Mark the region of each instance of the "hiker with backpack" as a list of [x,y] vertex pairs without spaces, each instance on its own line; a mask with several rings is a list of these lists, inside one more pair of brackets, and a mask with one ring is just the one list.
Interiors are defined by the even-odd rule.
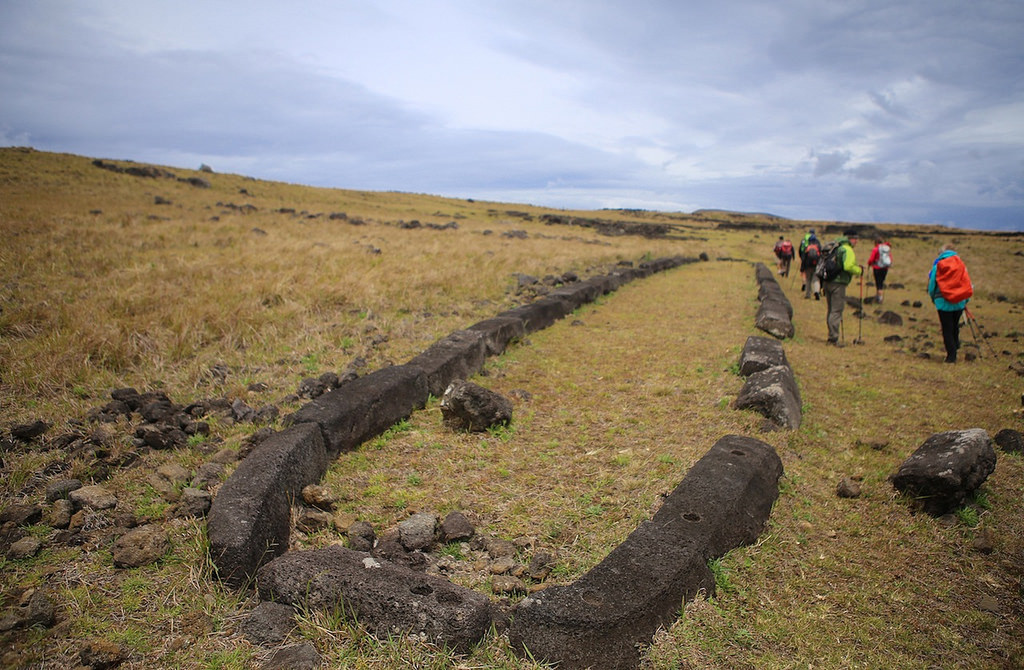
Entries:
[[842,346],[839,341],[843,312],[846,300],[846,290],[853,277],[863,275],[863,268],[857,265],[853,247],[858,243],[858,232],[853,229],[844,230],[843,236],[827,245],[819,262],[815,274],[822,283],[822,289],[827,301],[827,309],[828,345]]
[[788,276],[791,262],[793,258],[794,252],[792,243],[784,238],[784,236],[780,236],[774,247],[773,251],[778,260],[778,271],[781,276]]
[[886,277],[889,269],[892,265],[892,260],[891,245],[880,236],[875,238],[875,245],[869,256],[868,265],[872,268],[875,280],[876,294],[876,303],[883,303],[883,294]]
[[929,273],[928,292],[938,312],[946,354],[945,363],[956,363],[958,350],[960,346],[959,334],[960,320],[968,301],[973,294],[973,287],[965,265],[954,249],[953,243],[946,243],[941,249]]
[[814,273],[821,255],[821,245],[815,234],[814,229],[810,229],[802,240],[798,249],[801,261],[800,271],[803,282],[801,290],[805,292],[804,299],[809,299],[813,291],[815,300],[820,299],[820,282]]

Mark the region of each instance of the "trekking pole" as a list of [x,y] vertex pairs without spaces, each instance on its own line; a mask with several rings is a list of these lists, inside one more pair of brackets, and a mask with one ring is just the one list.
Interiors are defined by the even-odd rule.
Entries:
[[[965,317],[973,332],[976,325],[981,340],[985,342],[994,357],[998,358],[998,354],[984,336],[984,332],[980,324],[972,312],[965,307],[964,313]],[[977,340],[979,336],[975,335],[975,339]],[[979,352],[981,347],[979,345]]]
[[858,337],[853,342],[853,344],[864,344],[862,337],[862,327],[864,315],[864,307],[863,309],[864,301],[863,297],[864,289],[864,275],[862,270],[860,277],[860,297],[859,302],[858,325]]
[[[971,320],[967,317],[965,312],[964,319],[968,326],[974,339],[976,348],[978,349],[978,355],[981,359],[981,346],[979,341],[979,338],[974,326],[971,322]],[[958,322],[958,328],[960,325]]]

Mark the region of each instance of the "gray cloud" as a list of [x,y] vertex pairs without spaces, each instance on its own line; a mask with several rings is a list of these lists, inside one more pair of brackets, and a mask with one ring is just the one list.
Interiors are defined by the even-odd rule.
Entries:
[[851,157],[851,153],[847,151],[834,151],[825,153],[815,153],[813,156],[815,162],[814,173],[815,177],[841,172]]
[[671,2],[472,3],[450,0],[426,8],[383,0],[370,9],[315,3],[306,13],[285,11],[270,3],[129,4],[114,0],[84,4],[43,0],[0,5],[0,143],[185,166],[207,163],[219,169],[315,185],[427,192],[561,206],[630,206],[667,209],[712,207],[773,212],[797,218],[926,222],[1024,228],[1024,186],[1019,156],[1024,152],[1023,5],[995,0],[822,3],[732,1],[695,6]]

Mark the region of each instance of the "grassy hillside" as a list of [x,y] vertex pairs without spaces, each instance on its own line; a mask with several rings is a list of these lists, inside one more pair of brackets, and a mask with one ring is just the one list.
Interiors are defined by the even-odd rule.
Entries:
[[[890,225],[878,226],[893,242],[895,261],[884,306],[904,318],[900,327],[877,323],[878,306],[869,304],[862,322],[847,308],[844,349],[825,348],[824,303],[800,298],[799,279],[779,278],[795,308],[796,337],[784,344],[804,396],[804,424],[795,432],[762,432],[761,418],[729,407],[743,383],[733,370],[757,309],[752,262],[772,263],[771,246],[780,234],[797,241],[807,227],[836,231],[843,225],[705,210],[692,215],[635,211],[573,212],[409,194],[320,189],[175,168],[136,170],[136,163],[0,148],[0,439],[15,427],[45,421],[47,433],[28,441],[4,439],[0,512],[43,502],[47,483],[70,477],[101,484],[118,495],[117,509],[91,516],[73,543],[43,519],[3,529],[3,551],[24,534],[41,540],[34,556],[0,558],[0,617],[42,587],[58,608],[55,626],[0,632],[3,667],[69,667],[90,641],[117,645],[125,667],[256,667],[273,652],[249,643],[238,628],[256,602],[251,593],[224,588],[213,576],[202,522],[171,517],[173,495],[156,489],[151,476],[163,465],[195,469],[219,452],[241,450],[261,425],[212,416],[209,431],[172,450],[154,450],[134,443],[134,424],[86,421],[120,387],[162,391],[181,405],[217,397],[293,412],[305,401],[294,397],[304,378],[404,362],[447,333],[526,301],[567,272],[585,277],[649,257],[707,254],[710,259],[628,285],[491,360],[479,382],[517,400],[511,429],[482,435],[453,434],[442,427],[437,403],[333,465],[323,483],[339,497],[339,515],[388,529],[413,511],[467,511],[480,532],[518,541],[524,557],[540,548],[558,555],[550,583],[573,581],[626,537],[720,435],[749,434],[776,446],[787,468],[778,503],[762,540],[716,562],[717,595],[687,605],[677,624],[659,634],[644,662],[647,668],[826,667],[1020,667],[1024,662],[1020,561],[1024,558],[1022,457],[1003,454],[978,499],[946,521],[920,515],[885,480],[931,434],[952,428],[1021,429],[1024,353],[1024,246],[1019,236]],[[535,667],[513,655],[499,634],[464,659],[407,639],[377,640],[326,613],[308,612],[292,640],[311,640],[330,667]],[[940,244],[955,240],[976,284],[971,309],[989,337],[976,341],[964,330],[965,352],[981,357],[955,366],[941,365],[939,323],[924,291],[927,272]],[[137,569],[114,568],[110,545],[126,526],[147,521],[166,527],[172,543],[162,561]],[[455,580],[490,594],[489,576],[453,548]],[[320,546],[344,540],[334,529],[292,535],[296,547]],[[840,500],[834,490],[844,476],[860,480],[862,497]],[[862,264],[871,248],[866,238],[856,251]]]

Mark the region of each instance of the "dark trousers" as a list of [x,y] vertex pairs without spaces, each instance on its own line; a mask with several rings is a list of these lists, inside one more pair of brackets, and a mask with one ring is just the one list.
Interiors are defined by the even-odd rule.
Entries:
[[845,299],[847,284],[840,283],[834,282],[826,282],[822,288],[826,298],[827,304],[827,317],[828,341],[834,343],[838,341],[843,318],[843,312],[845,305]]
[[942,331],[944,345],[946,350],[946,362],[955,362],[957,358],[957,351],[960,347],[959,330],[959,324],[963,310],[952,311],[938,310],[938,313]]
[[880,291],[884,290],[884,285],[888,270],[888,266],[884,268],[873,268],[873,273],[875,281],[876,287],[876,291]]

